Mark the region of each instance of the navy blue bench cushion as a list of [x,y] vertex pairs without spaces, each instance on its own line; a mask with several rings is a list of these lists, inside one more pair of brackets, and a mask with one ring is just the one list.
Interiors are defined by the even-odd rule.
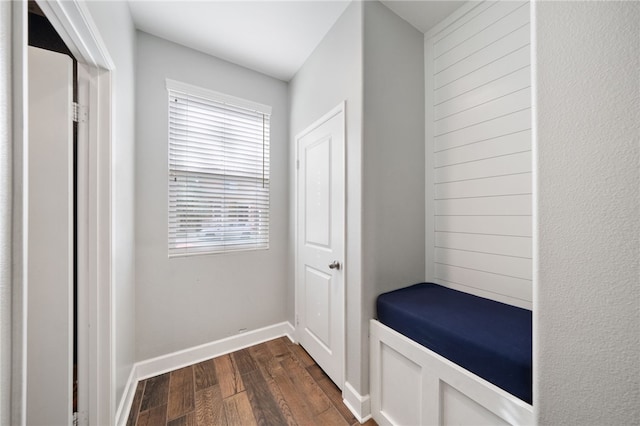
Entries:
[[532,402],[532,318],[531,311],[498,302],[430,283],[422,283],[380,295],[377,300],[378,321],[501,388],[528,403]]

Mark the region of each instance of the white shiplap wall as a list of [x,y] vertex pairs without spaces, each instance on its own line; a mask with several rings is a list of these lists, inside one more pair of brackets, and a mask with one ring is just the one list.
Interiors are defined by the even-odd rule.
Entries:
[[530,309],[532,298],[532,200],[530,6],[528,2],[501,1],[467,4],[425,36],[425,44],[427,147],[427,212],[431,211],[434,216],[426,221],[434,231],[428,235],[428,273],[434,281],[457,289]]

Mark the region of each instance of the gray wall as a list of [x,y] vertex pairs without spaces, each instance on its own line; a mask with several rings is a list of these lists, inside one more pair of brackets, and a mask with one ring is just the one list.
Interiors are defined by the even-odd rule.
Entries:
[[[385,6],[377,1],[364,2],[364,62],[363,181],[362,249],[363,317],[365,321],[375,316],[375,298],[381,293],[423,281],[425,268],[425,156],[424,133],[424,63],[423,34],[396,15]],[[368,388],[368,350],[361,363],[364,394]]]
[[[244,329],[251,330],[286,321],[287,284],[289,277],[288,243],[289,201],[288,172],[287,83],[138,31],[137,41],[136,132],[136,320],[137,360],[147,359],[228,337]],[[271,133],[271,175],[270,250],[168,258],[167,227],[167,169],[168,141],[166,77],[272,106]]]
[[640,424],[640,350],[639,219],[640,215],[639,136],[640,2],[540,2],[535,5],[536,104],[537,118],[537,248],[536,288],[534,298],[535,372],[534,406],[539,424]]
[[[361,384],[364,379],[361,369],[362,352],[368,345],[367,326],[362,319],[361,268],[361,201],[362,113],[362,3],[352,2],[302,67],[290,82],[290,133],[291,137],[289,169],[294,170],[295,136],[341,102],[346,100],[347,219],[346,258],[345,266],[346,280],[346,379],[357,391],[361,391]],[[294,298],[293,278],[289,282],[287,305],[288,318],[293,324]],[[291,202],[290,245],[290,255],[293,259],[295,204],[292,196]],[[293,270],[291,265],[288,276],[293,277]],[[292,178],[291,187],[296,182]]]
[[[291,169],[295,153],[295,136],[341,101],[346,99],[347,141],[347,254],[346,263],[347,295],[346,300],[347,348],[346,381],[362,395],[368,394],[368,320],[374,316],[374,300],[379,293],[423,280],[425,267],[424,234],[424,90],[423,35],[378,2],[353,2],[347,9],[290,83],[291,115]],[[294,288],[291,280],[288,306],[289,318],[293,322]],[[292,218],[295,213],[292,199]]]
[[134,239],[135,232],[134,219],[134,127],[134,86],[135,32],[128,7],[125,2],[109,2],[98,1],[86,3],[116,68],[112,74],[112,85],[115,114],[113,118],[115,130],[112,148],[112,266],[114,330],[116,392],[115,397],[116,404],[120,400],[135,358],[135,312]]

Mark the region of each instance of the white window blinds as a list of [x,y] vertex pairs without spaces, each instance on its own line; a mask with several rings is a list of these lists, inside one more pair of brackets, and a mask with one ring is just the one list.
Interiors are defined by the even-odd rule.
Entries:
[[270,107],[173,81],[167,80],[169,112],[169,171],[168,193],[169,211],[168,236],[169,256],[260,249],[268,249],[269,239],[269,151]]

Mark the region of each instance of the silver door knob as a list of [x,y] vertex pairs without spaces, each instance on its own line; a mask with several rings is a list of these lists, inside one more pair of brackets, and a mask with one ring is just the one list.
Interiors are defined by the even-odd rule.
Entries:
[[340,264],[338,261],[333,261],[332,263],[328,265],[330,269],[335,269],[339,270],[341,265]]

